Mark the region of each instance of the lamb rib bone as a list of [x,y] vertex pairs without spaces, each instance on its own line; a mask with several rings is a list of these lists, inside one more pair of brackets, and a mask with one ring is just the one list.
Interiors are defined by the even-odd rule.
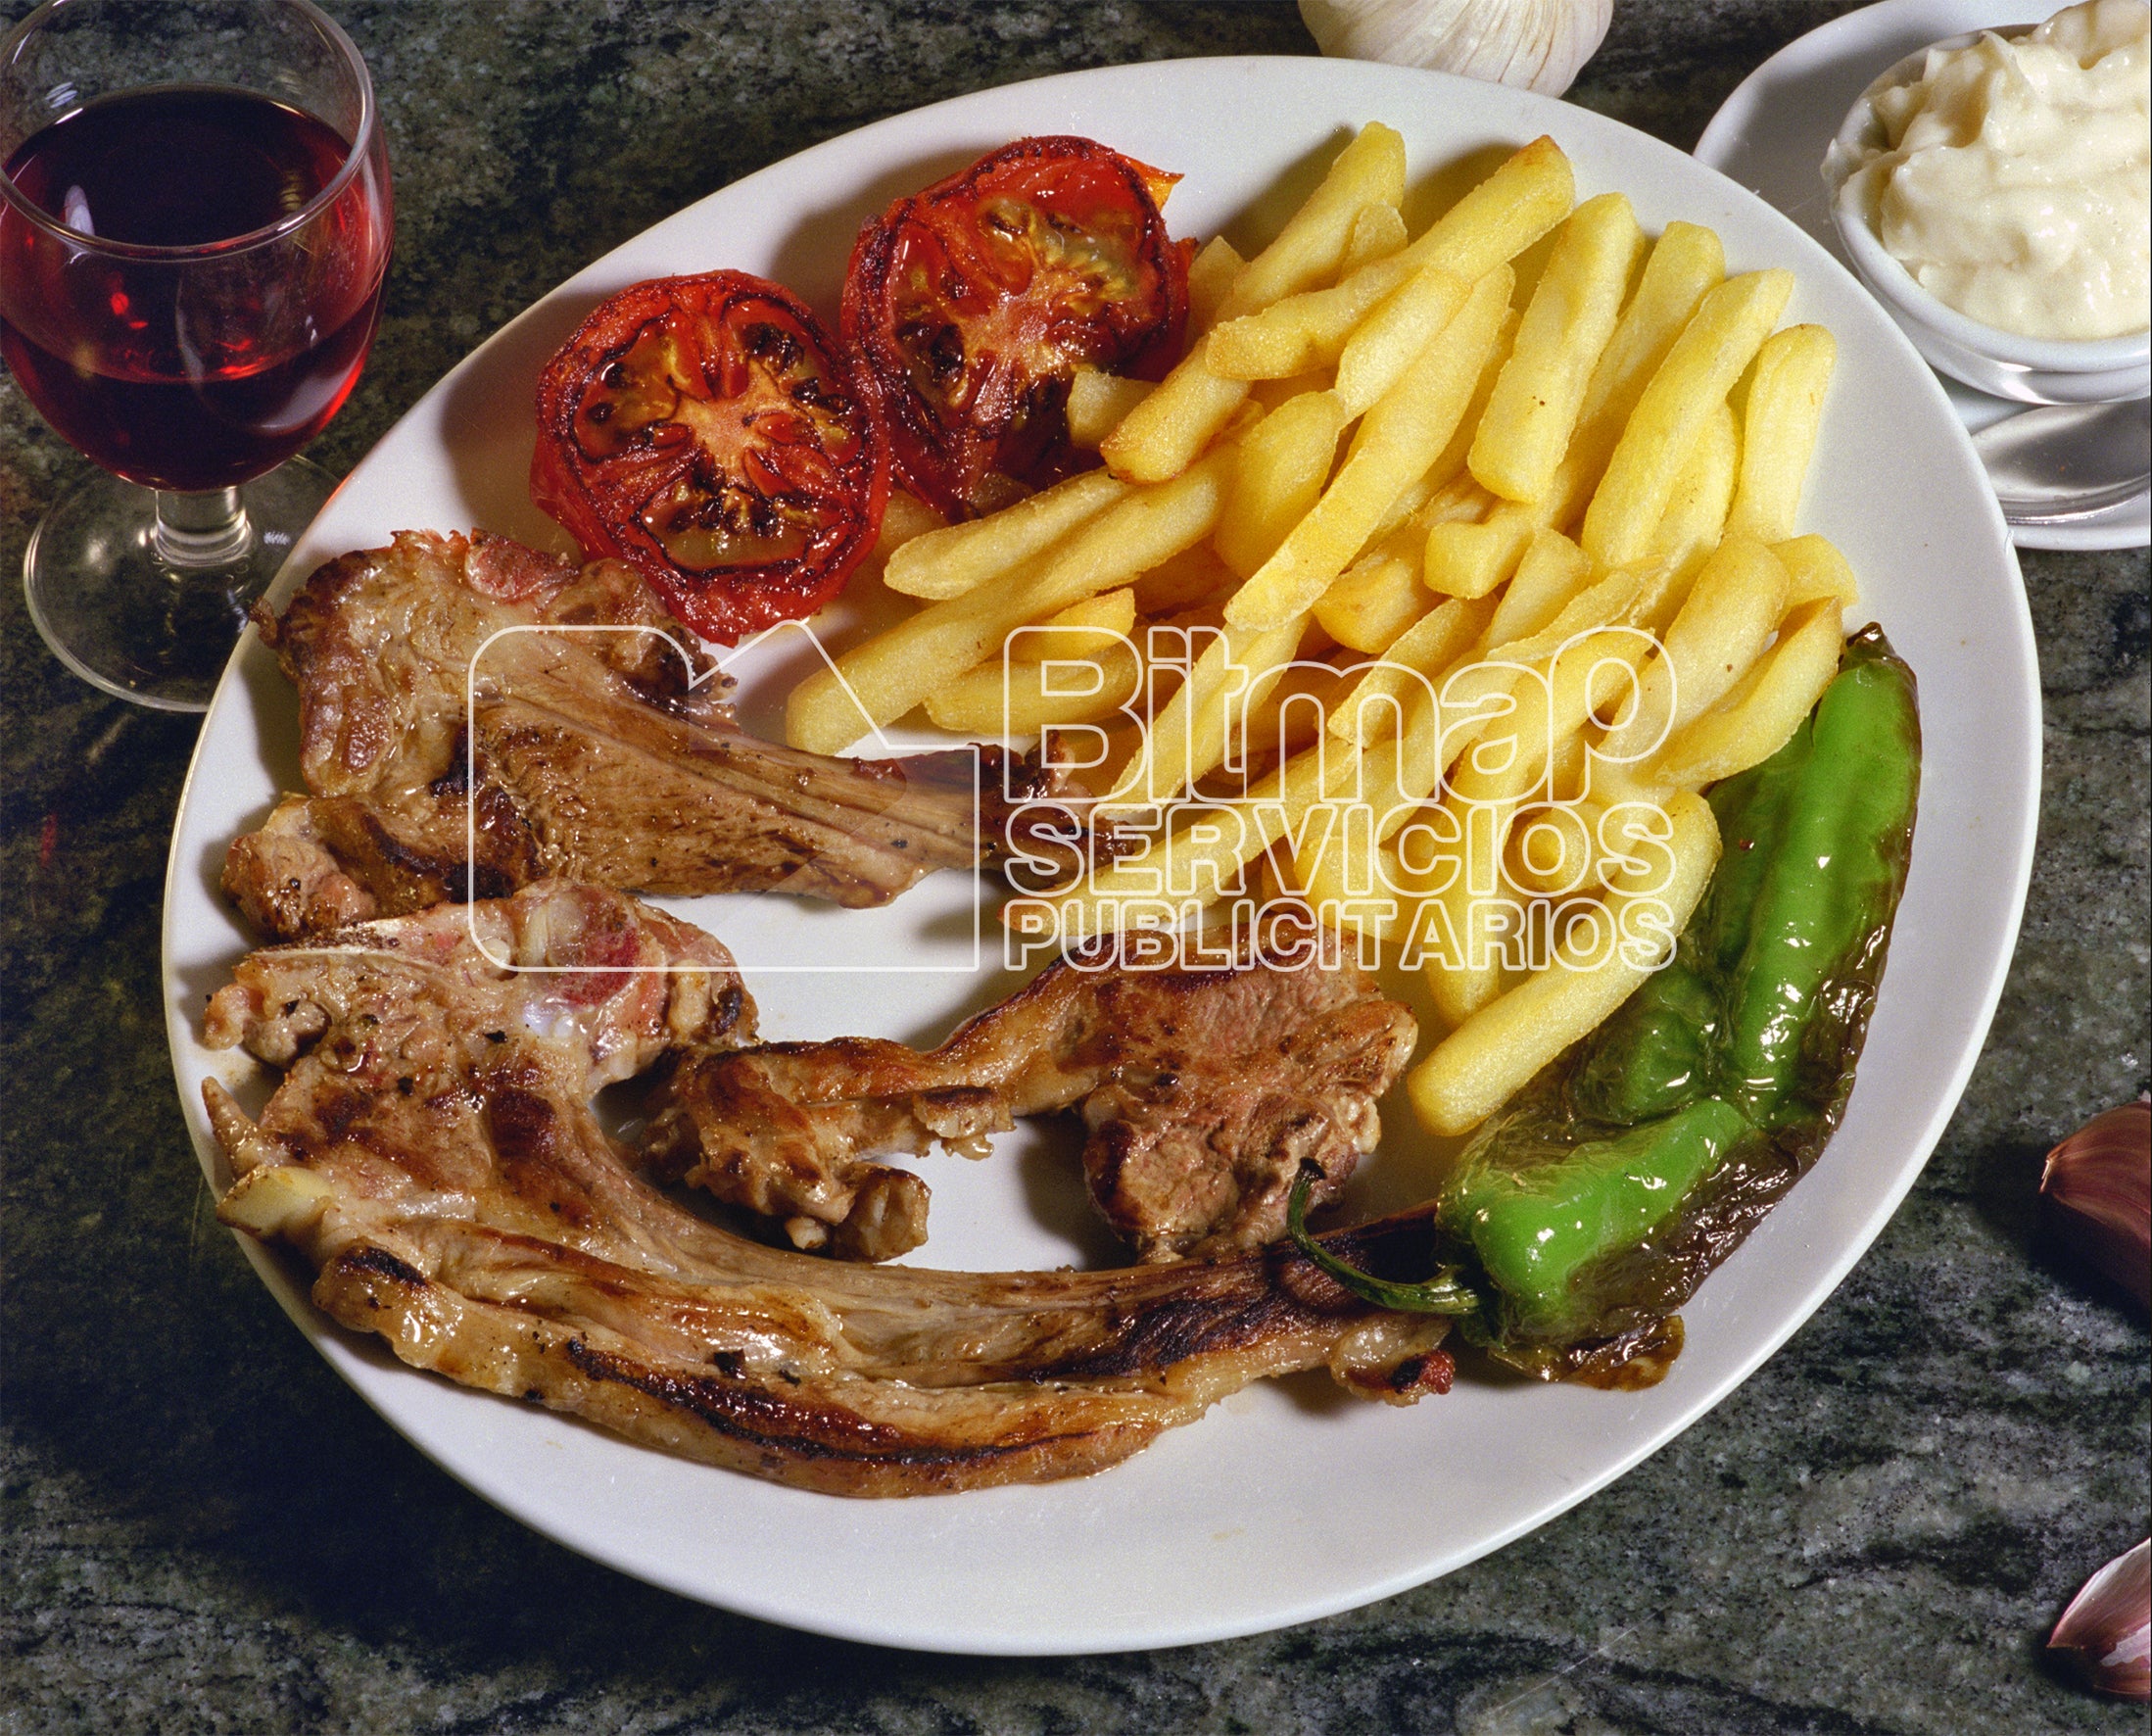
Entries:
[[[686,1045],[703,1048],[751,1036],[754,1010],[720,945],[689,925],[611,891],[544,882],[503,899],[354,926],[317,944],[250,953],[210,1005],[206,1037],[287,1069],[258,1122],[213,1080],[203,1085],[214,1130],[237,1179],[218,1208],[224,1222],[294,1247],[314,1271],[313,1301],[346,1327],[380,1333],[402,1360],[481,1389],[545,1404],[675,1453],[813,1489],[863,1496],[922,1493],[1080,1474],[1114,1464],[1255,1377],[1326,1365],[1350,1389],[1401,1403],[1450,1384],[1442,1320],[1371,1310],[1290,1249],[1122,1271],[976,1274],[839,1264],[748,1241],[695,1216],[641,1178],[597,1124],[590,1096]],[[1430,1217],[1419,1210],[1324,1238],[1362,1268],[1411,1276],[1432,1259]]]
[[580,568],[503,538],[400,532],[387,548],[348,554],[313,572],[279,617],[258,604],[255,624],[299,693],[301,764],[309,795],[286,796],[262,827],[231,844],[223,887],[263,933],[290,940],[453,898],[502,896],[539,878],[558,877],[662,894],[775,890],[856,907],[885,902],[930,871],[995,861],[1012,842],[1081,834],[1052,779],[996,747],[962,748],[882,760],[816,756],[747,735],[734,722],[712,664],[630,566],[604,560]]
[[1018,1117],[1076,1108],[1088,1131],[1081,1166],[1094,1203],[1145,1262],[1250,1251],[1284,1235],[1287,1196],[1304,1163],[1315,1166],[1315,1205],[1331,1204],[1381,1133],[1376,1101],[1410,1063],[1417,1025],[1355,964],[1251,956],[1228,968],[1145,964],[1104,940],[1056,961],[1015,994],[967,1023],[934,1050],[859,1037],[739,1048],[684,1059],[663,1085],[643,1150],[654,1168],[780,1224],[796,1246],[877,1260],[904,1254],[926,1239],[927,1185],[916,1176],[871,1161],[889,1154],[925,1155],[935,1144],[975,1157]]

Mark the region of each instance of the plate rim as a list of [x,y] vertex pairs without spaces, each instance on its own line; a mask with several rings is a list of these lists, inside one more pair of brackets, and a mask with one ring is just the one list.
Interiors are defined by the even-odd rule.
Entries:
[[[2009,623],[2033,674],[2020,701],[2027,753],[2019,769],[2025,813],[2014,844],[2004,940],[1978,996],[1970,1034],[1896,1180],[1751,1351],[1641,1440],[1506,1527],[1433,1561],[1268,1610],[1133,1633],[1088,1614],[1053,1632],[951,1633],[922,1621],[836,1616],[734,1585],[721,1593],[597,1538],[568,1535],[520,1491],[477,1482],[387,1406],[370,1385],[376,1358],[317,1313],[271,1251],[237,1231],[245,1252],[285,1312],[331,1367],[396,1432],[466,1488],[540,1534],[631,1576],[706,1604],[830,1637],[922,1652],[1008,1656],[1073,1655],[1204,1643],[1276,1629],[1363,1606],[1456,1570],[1554,1520],[1633,1469],[1724,1401],[1827,1301],[1903,1202],[1954,1112],[1980,1054],[2015,952],[2032,868],[2039,810],[2040,746],[2036,646],[2021,581]],[[765,166],[657,220],[666,223],[821,155],[858,150],[861,139],[985,100],[1144,75],[1186,76],[1186,70],[1279,67],[1368,83],[1430,81],[1434,90],[1472,82],[1415,69],[1284,56],[1195,57],[1077,70],[959,95],[870,122]],[[174,1078],[198,1159],[215,1184],[220,1155],[204,1138],[200,1105],[187,1099],[189,1027],[183,997],[172,992],[174,893],[191,864],[181,863],[183,825],[215,721],[245,688],[239,668],[253,642],[250,624],[220,680],[183,781],[167,866],[160,959]],[[438,403],[489,351],[650,231],[646,227],[537,297],[441,376],[382,435],[366,457]],[[1524,117],[1539,112],[1590,130],[1605,126],[1714,175],[1713,167],[1606,115],[1510,90]],[[1722,175],[1735,195],[1819,267],[1851,278],[1843,266],[1791,218]],[[2015,554],[1990,496],[1996,544],[2013,579],[2018,576]],[[301,539],[277,583],[289,585],[302,561],[316,558]],[[1892,337],[1917,361],[1909,340],[1878,310]],[[390,1363],[399,1383],[421,1373]]]

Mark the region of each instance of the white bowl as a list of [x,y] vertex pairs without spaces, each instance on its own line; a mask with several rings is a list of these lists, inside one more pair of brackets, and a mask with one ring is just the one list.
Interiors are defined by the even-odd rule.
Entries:
[[[2152,333],[2142,331],[2103,340],[2037,339],[2004,331],[1967,316],[1927,291],[1886,247],[1868,219],[1843,195],[1846,182],[1871,151],[1887,147],[1887,136],[1874,103],[1881,91],[1921,78],[1929,52],[1972,46],[1984,32],[1974,32],[1941,40],[1899,61],[1869,85],[1853,105],[1824,157],[1821,172],[1829,194],[1829,211],[1845,252],[1865,285],[1904,330],[1927,361],[1938,370],[1981,391],[2011,400],[2037,404],[2129,401],[2152,393]],[[2007,37],[2033,26],[2012,24],[1993,31]]]

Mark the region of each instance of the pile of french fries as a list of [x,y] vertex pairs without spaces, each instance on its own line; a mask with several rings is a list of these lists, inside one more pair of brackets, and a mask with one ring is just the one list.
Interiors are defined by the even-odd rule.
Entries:
[[963,733],[1088,737],[1095,835],[1145,840],[1134,852],[1059,865],[1062,881],[1007,907],[1011,925],[1066,943],[1261,892],[1318,914],[1327,934],[1424,970],[1445,1032],[1410,1076],[1414,1108],[1438,1133],[1466,1132],[1612,1011],[1663,961],[1709,881],[1720,844],[1703,790],[1783,747],[1835,674],[1856,583],[1838,550],[1793,526],[1836,348],[1820,326],[1775,329],[1793,285],[1784,269],[1728,275],[1716,234],[1679,221],[1650,241],[1619,192],[1576,202],[1572,167],[1550,138],[1523,147],[1414,238],[1401,216],[1408,167],[1398,132],[1366,125],[1273,241],[1250,260],[1216,238],[1192,262],[1189,352],[1159,385],[1079,373],[1069,404],[1073,431],[1105,464],[978,521],[934,528],[893,513],[882,582],[925,606],[792,690],[787,731],[794,746],[832,753],[914,711]]

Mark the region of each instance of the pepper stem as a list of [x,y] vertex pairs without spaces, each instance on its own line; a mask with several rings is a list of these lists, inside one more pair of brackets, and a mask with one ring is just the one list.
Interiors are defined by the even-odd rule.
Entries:
[[1315,1165],[1303,1162],[1288,1198],[1286,1232],[1297,1249],[1332,1278],[1361,1298],[1382,1308],[1402,1312],[1460,1316],[1478,1312],[1479,1300],[1457,1277],[1455,1268],[1442,1267],[1426,1281],[1411,1283],[1380,1279],[1360,1270],[1331,1254],[1306,1229],[1306,1212],[1312,1184],[1321,1174]]

